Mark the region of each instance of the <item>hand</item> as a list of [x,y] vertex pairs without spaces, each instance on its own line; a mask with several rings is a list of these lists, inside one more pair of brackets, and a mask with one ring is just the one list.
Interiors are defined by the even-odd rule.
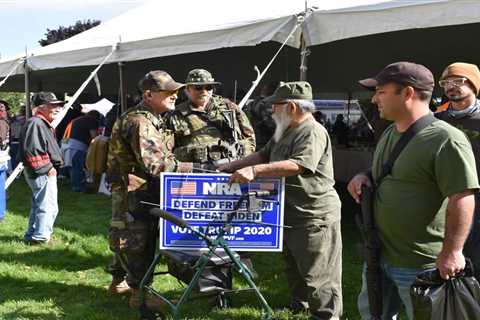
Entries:
[[361,189],[362,185],[364,185],[371,186],[371,182],[369,177],[365,174],[361,173],[354,176],[350,181],[347,187],[347,190],[357,203],[360,203]]
[[465,259],[461,250],[459,251],[453,251],[447,252],[442,250],[437,258],[436,262],[436,266],[440,272],[440,276],[444,279],[447,280],[463,270],[466,264]]
[[230,183],[247,183],[255,179],[254,171],[252,167],[253,166],[250,166],[237,170],[231,175],[230,179]]
[[57,175],[57,171],[56,170],[53,166],[48,172],[47,175],[48,176],[50,177],[55,176]]

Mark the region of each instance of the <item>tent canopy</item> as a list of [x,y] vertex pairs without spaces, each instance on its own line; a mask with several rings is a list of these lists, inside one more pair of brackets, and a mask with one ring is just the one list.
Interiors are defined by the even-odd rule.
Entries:
[[[230,92],[236,79],[240,87],[248,87],[254,77],[253,66],[264,67],[280,43],[284,42],[297,22],[296,15],[305,11],[305,0],[284,1],[270,0],[246,0],[242,1],[212,0],[206,4],[185,0],[179,0],[167,3],[152,1],[67,40],[34,50],[29,53],[28,64],[33,71],[31,75],[32,90],[74,91],[86,77],[94,65],[100,63],[116,44],[117,48],[109,62],[127,62],[125,67],[128,91],[134,92],[136,82],[145,72],[155,69],[167,69],[176,79],[183,80],[188,70],[197,67],[209,68],[225,84],[225,90]],[[308,79],[318,92],[351,92],[356,89],[355,80],[372,72],[393,61],[411,60],[423,63],[438,73],[437,66],[458,60],[470,53],[464,60],[475,63],[478,58],[472,58],[478,50],[472,35],[461,30],[477,33],[480,16],[480,1],[428,0],[397,1],[393,0],[309,0],[306,5],[314,11],[286,43],[291,47],[286,47],[266,76],[271,79],[296,80],[298,76],[300,36],[302,31],[307,45],[311,46]],[[117,70],[114,64],[103,66],[99,74],[103,92],[113,94],[118,92]],[[15,76],[0,90],[23,90],[23,77]],[[0,76],[5,76],[19,58],[0,62]],[[20,64],[16,70],[16,74],[23,74],[23,68]],[[430,59],[442,61],[430,66]],[[86,90],[96,92],[91,84]],[[465,47],[455,45],[465,43]]]

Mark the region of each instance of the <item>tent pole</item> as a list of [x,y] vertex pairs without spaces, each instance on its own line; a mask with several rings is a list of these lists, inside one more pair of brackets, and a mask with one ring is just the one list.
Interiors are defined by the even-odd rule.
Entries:
[[26,56],[24,63],[24,79],[25,101],[25,105],[26,117],[27,119],[32,116],[31,108],[30,93],[30,69],[28,65],[28,60]]
[[126,101],[127,103],[126,90],[126,84],[124,80],[124,67],[125,63],[123,62],[118,62],[119,81],[120,91],[120,109],[122,114],[127,108]]
[[299,80],[301,81],[305,81],[307,80],[308,60],[308,56],[310,53],[310,51],[307,46],[302,33],[301,38],[301,61],[299,69],[300,69],[300,73]]

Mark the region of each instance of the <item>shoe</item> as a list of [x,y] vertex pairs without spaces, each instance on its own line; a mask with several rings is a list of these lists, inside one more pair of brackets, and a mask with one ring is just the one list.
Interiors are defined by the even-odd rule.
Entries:
[[287,305],[287,309],[293,313],[293,314],[308,313],[309,311],[308,307],[307,307],[303,304],[301,302],[295,301],[288,306]]
[[37,245],[41,246],[46,245],[53,245],[56,243],[53,239],[45,240],[39,240],[31,239],[29,240],[24,240],[24,242],[28,245],[37,246]]
[[125,279],[121,278],[113,278],[111,283],[107,290],[107,293],[111,295],[121,295],[129,293],[133,292],[132,291]]
[[[169,309],[169,305],[165,302],[159,298],[149,293],[145,293],[145,303],[148,310],[161,314],[166,314]],[[129,300],[129,304],[130,308],[139,309],[142,304],[140,298],[140,293],[138,289],[132,289],[132,294]]]

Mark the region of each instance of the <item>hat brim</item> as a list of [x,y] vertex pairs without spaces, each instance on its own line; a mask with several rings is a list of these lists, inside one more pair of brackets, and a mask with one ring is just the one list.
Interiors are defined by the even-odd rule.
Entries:
[[221,82],[217,82],[216,81],[212,82],[187,82],[186,85],[221,85]]
[[173,81],[166,83],[164,86],[165,89],[164,90],[168,91],[172,91],[179,90],[181,88],[186,86],[186,84],[180,83]]
[[363,87],[368,90],[373,91],[375,90],[376,86],[380,85],[379,84],[378,80],[374,78],[366,78],[368,79],[359,80],[358,83]]
[[45,104],[59,105],[63,105],[67,103],[65,101],[57,100],[53,100],[55,101],[46,102]]
[[271,104],[279,104],[285,101],[285,99],[278,97],[274,95],[272,95],[265,98],[264,99],[265,102]]

